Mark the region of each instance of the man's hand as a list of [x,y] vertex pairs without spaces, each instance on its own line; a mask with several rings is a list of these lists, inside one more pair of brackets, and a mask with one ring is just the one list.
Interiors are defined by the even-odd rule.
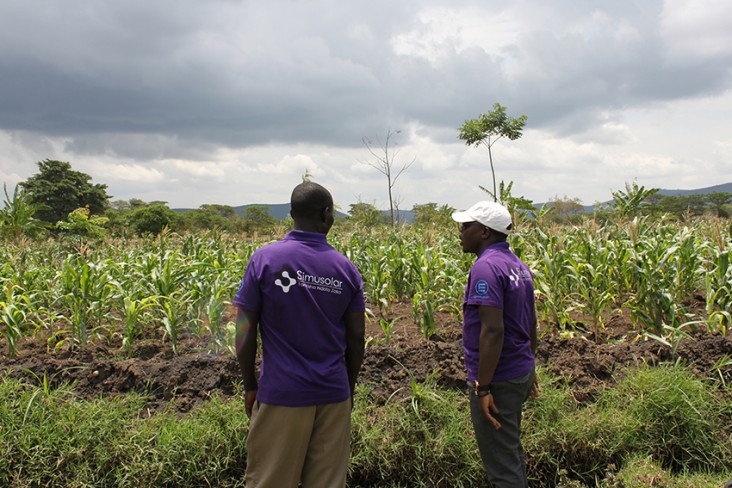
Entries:
[[532,399],[536,399],[541,392],[542,388],[538,377],[535,373],[533,382],[530,391],[529,397]]
[[254,403],[255,403],[258,390],[254,389],[246,392],[245,395],[245,409],[247,417],[251,419]]
[[500,429],[501,425],[495,418],[492,414],[498,414],[499,412],[494,402],[493,394],[489,394],[478,398],[479,403],[482,410],[487,419],[496,430]]

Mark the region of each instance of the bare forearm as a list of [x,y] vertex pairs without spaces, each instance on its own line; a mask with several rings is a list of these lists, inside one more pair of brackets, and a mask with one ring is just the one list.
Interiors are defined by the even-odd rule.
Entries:
[[354,393],[356,381],[362,365],[364,354],[364,350],[362,347],[359,352],[358,350],[346,349],[345,358],[348,376],[349,386],[352,395]]
[[237,316],[236,341],[236,353],[242,374],[245,391],[256,390],[258,385],[255,364],[258,343],[257,342],[258,315],[252,312],[244,311],[240,309]]
[[361,314],[351,314],[346,317],[346,339],[345,360],[350,390],[353,395],[357,378],[362,366],[365,350],[365,320],[362,312]]
[[487,385],[491,383],[502,352],[504,337],[504,332],[503,311],[499,308],[482,306],[478,308],[481,322],[481,329],[479,339],[479,360],[478,381],[480,385]]
[[490,329],[483,326],[480,336],[478,382],[482,385],[487,385],[491,383],[496,368],[499,361],[503,345],[503,339],[504,337],[503,328],[497,329]]

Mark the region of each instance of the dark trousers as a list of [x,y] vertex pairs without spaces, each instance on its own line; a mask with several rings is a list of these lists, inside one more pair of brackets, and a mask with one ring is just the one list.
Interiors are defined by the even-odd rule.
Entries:
[[492,383],[491,388],[495,403],[500,413],[493,415],[502,426],[497,430],[489,423],[481,409],[476,395],[472,388],[469,388],[471,417],[481,457],[489,478],[495,488],[519,488],[528,486],[523,448],[520,441],[522,407],[529,395],[534,378],[533,372],[528,375],[508,381]]

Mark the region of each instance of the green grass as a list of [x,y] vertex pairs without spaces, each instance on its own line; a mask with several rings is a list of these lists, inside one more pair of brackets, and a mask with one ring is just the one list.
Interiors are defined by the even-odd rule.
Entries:
[[724,473],[714,479],[719,484],[729,478],[732,461],[728,454],[732,449],[730,432],[721,427],[729,420],[730,401],[719,398],[716,385],[703,382],[682,366],[665,365],[656,367],[643,366],[627,371],[616,387],[602,392],[595,403],[582,407],[578,406],[569,389],[557,379],[541,375],[544,390],[537,400],[531,402],[526,411],[524,426],[524,447],[529,456],[529,472],[536,486],[556,486],[571,480],[581,482],[580,486],[600,486],[602,480],[613,479],[618,470],[624,472],[640,459],[647,460],[662,469],[666,479],[683,478],[690,474]]
[[[69,386],[50,388],[42,377],[33,385],[4,377],[0,381],[0,486],[136,487],[165,486],[242,486],[246,461],[245,442],[248,426],[241,397],[225,399],[216,396],[184,415],[169,411],[148,415],[143,395],[133,394],[89,401],[77,398]],[[595,403],[579,406],[563,381],[540,372],[543,388],[541,395],[527,404],[524,425],[524,443],[532,486],[565,487],[594,486],[612,488],[643,486],[693,487],[719,487],[732,476],[729,398],[719,395],[719,385],[703,382],[681,365],[640,368],[626,372],[615,388],[602,392]],[[471,428],[466,393],[438,388],[433,382],[412,382],[382,405],[371,402],[367,384],[359,387],[353,412],[353,440],[349,479],[349,487],[399,486],[410,487],[484,486],[485,480]]]
[[0,433],[0,486],[18,487],[35,486],[61,486],[72,487],[95,486],[133,487],[164,486],[236,486],[242,484],[245,461],[244,442],[247,430],[247,422],[239,401],[225,402],[215,397],[183,418],[178,418],[172,411],[146,416],[145,397],[135,394],[89,401],[77,399],[67,385],[54,390],[37,387],[4,378],[0,382]]
[[472,440],[472,432],[466,395],[460,392],[441,390],[430,384],[412,383],[406,396],[394,396],[384,405],[378,405],[370,401],[364,387],[359,388],[353,415],[353,428],[354,432],[350,473],[351,486],[382,486],[443,487],[481,486],[485,484],[484,475],[476,445]]

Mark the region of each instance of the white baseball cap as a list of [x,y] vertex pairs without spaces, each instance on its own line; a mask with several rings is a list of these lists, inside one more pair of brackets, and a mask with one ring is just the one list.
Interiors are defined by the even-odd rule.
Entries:
[[463,223],[476,221],[488,228],[507,235],[511,232],[513,226],[510,214],[506,208],[498,203],[490,201],[480,201],[464,211],[460,211],[452,213],[452,219],[457,222]]

